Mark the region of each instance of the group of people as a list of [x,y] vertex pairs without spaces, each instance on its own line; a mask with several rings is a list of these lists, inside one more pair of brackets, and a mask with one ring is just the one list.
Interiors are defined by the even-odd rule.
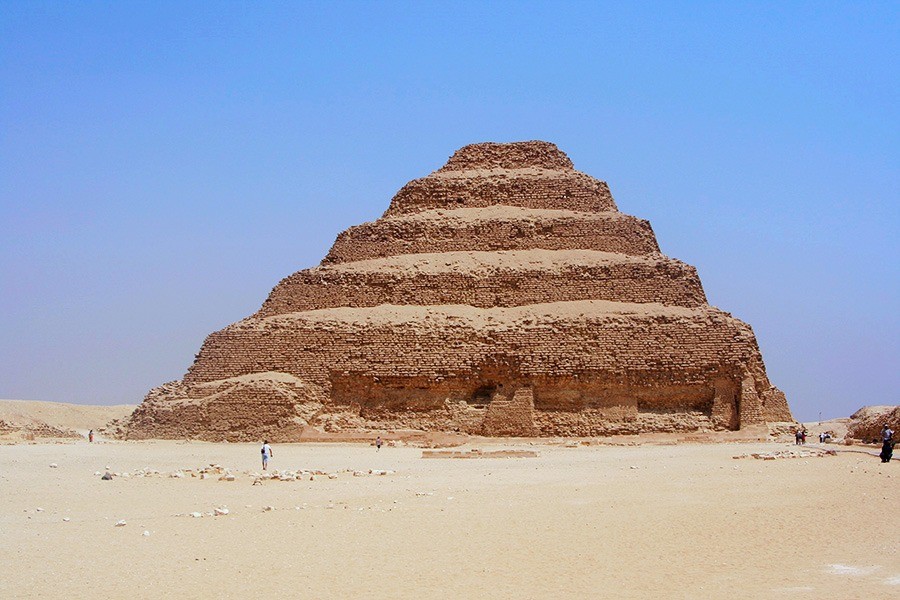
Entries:
[[806,429],[797,429],[795,433],[795,445],[805,445],[806,441],[807,431]]

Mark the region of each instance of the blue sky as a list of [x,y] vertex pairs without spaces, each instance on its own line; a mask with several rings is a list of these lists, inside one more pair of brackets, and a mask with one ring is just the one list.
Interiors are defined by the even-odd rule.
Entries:
[[1,2],[0,13],[0,397],[111,404],[138,402],[150,387],[182,376],[207,334],[255,311],[279,278],[319,263],[340,230],[379,217],[402,184],[438,168],[455,149],[470,142],[540,139],[556,142],[582,171],[609,182],[621,211],[651,220],[664,253],[697,266],[710,302],[753,325],[772,381],[785,391],[797,418],[842,417],[867,404],[897,404],[900,385],[899,113],[900,6],[895,2],[684,2],[432,2]]

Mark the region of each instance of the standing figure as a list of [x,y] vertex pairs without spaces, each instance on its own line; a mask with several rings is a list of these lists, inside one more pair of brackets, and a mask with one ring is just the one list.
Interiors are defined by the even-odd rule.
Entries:
[[88,440],[89,438],[89,443],[93,443],[94,439],[94,433],[92,429],[89,431]]
[[383,442],[379,435],[376,439],[375,443],[376,447],[376,451],[380,451],[380,447],[381,449]]
[[880,456],[882,463],[886,463],[891,462],[894,444],[893,435],[894,432],[885,424],[882,430],[882,440],[883,444]]
[[261,449],[262,463],[262,467],[264,471],[267,470],[267,466],[269,461],[273,456],[273,452],[267,440],[265,440]]

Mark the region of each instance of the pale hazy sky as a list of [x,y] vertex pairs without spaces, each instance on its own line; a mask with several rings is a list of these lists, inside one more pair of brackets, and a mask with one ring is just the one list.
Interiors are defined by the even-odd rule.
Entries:
[[150,387],[182,377],[206,335],[255,311],[281,277],[319,262],[340,230],[379,217],[402,184],[438,168],[455,149],[470,142],[541,139],[556,142],[582,170],[609,183],[621,211],[651,220],[663,252],[697,267],[710,302],[753,325],[772,381],[784,390],[797,418],[845,416],[865,404],[897,404],[900,385],[900,184],[899,4],[895,2],[584,2],[276,2],[1,2],[0,22],[0,397],[103,404],[139,402]]

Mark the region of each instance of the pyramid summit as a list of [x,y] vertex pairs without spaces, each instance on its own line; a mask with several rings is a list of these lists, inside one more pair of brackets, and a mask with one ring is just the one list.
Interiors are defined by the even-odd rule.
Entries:
[[125,426],[128,437],[189,437],[212,440],[297,440],[308,426],[326,431],[405,430],[454,431],[497,436],[587,436],[664,431],[733,430],[759,423],[793,421],[784,394],[770,383],[751,326],[708,304],[695,268],[661,253],[649,222],[619,212],[606,183],[575,170],[571,160],[551,142],[531,142],[472,144],[457,151],[441,169],[401,187],[380,219],[344,230],[319,266],[294,273],[277,284],[258,312],[209,336],[183,379],[152,389]]

